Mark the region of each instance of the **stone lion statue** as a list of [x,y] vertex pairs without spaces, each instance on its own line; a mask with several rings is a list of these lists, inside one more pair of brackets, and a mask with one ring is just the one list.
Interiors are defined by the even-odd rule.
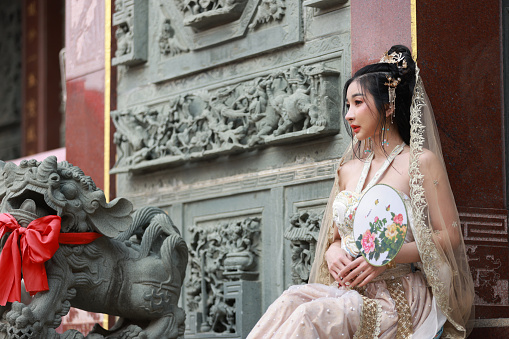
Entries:
[[[0,213],[9,213],[24,229],[33,221],[42,217],[56,215],[61,218],[60,236],[66,233],[79,233],[98,234],[98,238],[87,244],[60,244],[51,259],[45,262],[48,290],[36,293],[33,297],[22,295],[21,301],[6,302],[4,306],[0,306],[0,338],[84,338],[80,332],[72,329],[60,335],[54,330],[61,324],[61,317],[67,314],[71,306],[88,311],[103,313],[121,317],[112,329],[106,330],[97,325],[85,338],[178,338],[184,335],[185,312],[177,306],[188,260],[188,248],[168,215],[162,209],[151,207],[141,209],[132,214],[132,203],[120,197],[107,204],[104,194],[81,169],[66,162],[57,163],[56,157],[48,157],[42,162],[31,160],[22,162],[19,167],[12,163],[0,163]],[[5,248],[9,232],[0,239],[0,249]]]

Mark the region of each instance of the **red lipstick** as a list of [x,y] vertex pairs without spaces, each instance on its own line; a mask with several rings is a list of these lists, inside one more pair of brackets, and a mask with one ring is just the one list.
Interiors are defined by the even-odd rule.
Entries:
[[353,132],[357,134],[360,130],[360,126],[355,125],[351,125],[351,127],[353,131]]

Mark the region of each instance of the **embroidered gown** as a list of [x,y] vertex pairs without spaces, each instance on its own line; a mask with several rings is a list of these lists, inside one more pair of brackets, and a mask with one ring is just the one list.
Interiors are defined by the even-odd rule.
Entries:
[[[288,289],[270,306],[249,335],[247,339],[264,338],[375,338],[418,338],[431,339],[439,332],[446,319],[438,307],[427,285],[426,279],[420,271],[413,270],[411,264],[398,264],[395,268],[387,270],[363,288],[351,289],[335,285],[312,284],[293,286]],[[367,159],[355,191],[342,191],[336,196],[333,206],[334,219],[341,237],[341,247],[348,251],[350,246],[354,246],[352,221],[356,206],[364,193],[377,182],[395,157],[402,149],[402,145],[398,151],[392,153],[367,186],[362,191],[371,163],[372,156]],[[410,212],[408,215],[410,226],[404,243],[415,241],[412,234],[413,220]],[[411,211],[409,205],[410,199],[404,194],[400,193],[407,206],[407,211]]]

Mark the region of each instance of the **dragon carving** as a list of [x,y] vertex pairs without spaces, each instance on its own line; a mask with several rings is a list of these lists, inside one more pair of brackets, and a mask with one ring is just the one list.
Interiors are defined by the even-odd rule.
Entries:
[[[177,306],[188,260],[188,248],[170,218],[163,210],[153,207],[144,208],[132,213],[132,203],[120,197],[107,204],[104,194],[81,169],[66,162],[57,163],[56,157],[48,157],[42,162],[24,161],[19,165],[0,162],[0,213],[7,213],[14,217],[21,227],[25,227],[34,220],[50,215],[58,215],[61,219],[60,234],[94,232],[102,235],[91,243],[83,245],[70,245],[60,244],[54,255],[45,264],[49,290],[36,293],[33,297],[22,295],[21,301],[7,302],[5,306],[0,306],[0,338],[84,338],[84,334],[72,329],[60,334],[54,330],[61,324],[61,317],[67,314],[71,306],[85,310],[119,316],[119,320],[109,331],[97,325],[85,338],[183,338],[185,315],[184,311]],[[0,241],[0,249],[4,248],[8,233]]]

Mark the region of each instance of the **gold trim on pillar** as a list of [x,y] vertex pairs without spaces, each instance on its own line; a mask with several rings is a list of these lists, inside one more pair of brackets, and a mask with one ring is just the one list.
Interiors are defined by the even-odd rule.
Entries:
[[103,184],[106,201],[109,202],[110,190],[110,112],[111,86],[111,0],[105,0],[105,66],[105,78],[104,101],[104,184]]
[[418,57],[417,50],[417,27],[416,6],[416,0],[411,0],[411,33],[412,47],[411,45],[414,60],[417,60],[417,55]]

